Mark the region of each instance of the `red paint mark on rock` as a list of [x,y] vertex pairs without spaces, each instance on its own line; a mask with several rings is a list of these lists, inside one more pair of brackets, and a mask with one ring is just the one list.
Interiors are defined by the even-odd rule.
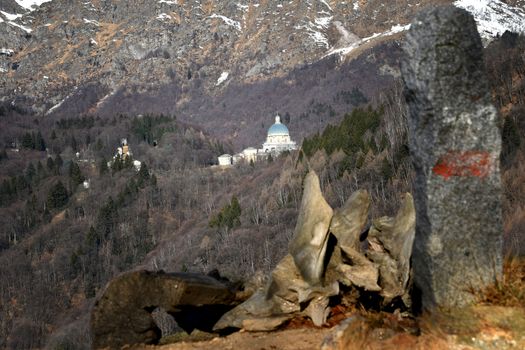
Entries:
[[455,176],[462,177],[475,177],[484,178],[492,171],[492,163],[490,153],[486,151],[448,151],[445,155],[441,156],[432,170],[434,174],[441,176],[445,179]]

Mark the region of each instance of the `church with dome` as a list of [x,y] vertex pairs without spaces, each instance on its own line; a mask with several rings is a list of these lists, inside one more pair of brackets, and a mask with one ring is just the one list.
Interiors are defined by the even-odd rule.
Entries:
[[275,123],[269,128],[266,141],[263,145],[262,152],[269,153],[280,153],[284,151],[296,150],[296,143],[292,141],[290,136],[289,131],[286,125],[282,124],[280,120],[280,116],[275,116]]
[[253,147],[249,147],[245,149],[240,153],[233,155],[225,154],[218,157],[219,166],[228,166],[242,162],[257,161],[267,159],[269,155],[276,156],[286,151],[296,150],[297,148],[296,142],[291,139],[289,131],[285,124],[281,122],[280,116],[275,116],[275,122],[268,130],[266,141],[263,144],[261,149],[257,149]]

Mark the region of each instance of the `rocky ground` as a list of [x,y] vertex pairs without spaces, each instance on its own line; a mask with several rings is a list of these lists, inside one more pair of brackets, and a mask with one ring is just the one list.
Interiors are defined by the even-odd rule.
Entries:
[[153,350],[242,349],[281,349],[285,350],[300,349],[321,349],[325,350],[346,349],[459,349],[464,350],[479,349],[488,350],[511,349],[523,349],[525,345],[525,309],[516,307],[478,306],[472,308],[450,311],[431,316],[427,315],[421,317],[418,321],[397,319],[395,316],[387,314],[369,314],[361,316],[356,313],[345,321],[334,327],[318,328],[302,325],[302,328],[286,329],[273,332],[237,332],[225,337],[216,337],[206,340],[194,341],[188,340],[177,343],[158,346],[134,346],[128,348],[135,350],[144,349]]

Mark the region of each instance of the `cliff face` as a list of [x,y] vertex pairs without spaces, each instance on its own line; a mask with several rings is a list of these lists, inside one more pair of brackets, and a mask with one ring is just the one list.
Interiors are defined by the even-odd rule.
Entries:
[[[425,6],[452,2],[443,0],[353,1],[319,0],[261,1],[159,0],[99,0],[85,1],[55,0],[7,0],[0,3],[0,48],[0,85],[3,91],[1,100],[30,110],[39,115],[71,115],[89,113],[102,114],[152,112],[174,114],[184,120],[197,123],[238,144],[244,144],[256,134],[245,130],[247,125],[266,127],[272,122],[272,114],[289,112],[299,137],[325,124],[330,117],[348,111],[353,106],[341,102],[337,97],[357,86],[368,96],[397,76],[398,44],[383,45],[383,41],[397,38],[415,13]],[[523,3],[514,0],[511,7],[500,1],[487,1],[478,2],[456,1],[460,6],[469,7],[489,21],[497,12],[517,26],[514,16],[522,16]],[[368,54],[354,61],[364,50]]]

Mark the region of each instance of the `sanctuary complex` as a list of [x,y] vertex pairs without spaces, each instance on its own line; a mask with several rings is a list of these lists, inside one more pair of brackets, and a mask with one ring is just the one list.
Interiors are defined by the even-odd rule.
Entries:
[[234,154],[235,155],[224,154],[218,157],[218,164],[221,166],[228,166],[242,162],[248,162],[252,161],[254,162],[267,159],[269,155],[276,156],[285,151],[297,150],[296,142],[292,141],[289,131],[285,124],[281,123],[280,116],[275,116],[275,122],[268,130],[266,141],[263,143],[262,148],[258,149],[253,147],[249,147],[245,149],[240,153]]

